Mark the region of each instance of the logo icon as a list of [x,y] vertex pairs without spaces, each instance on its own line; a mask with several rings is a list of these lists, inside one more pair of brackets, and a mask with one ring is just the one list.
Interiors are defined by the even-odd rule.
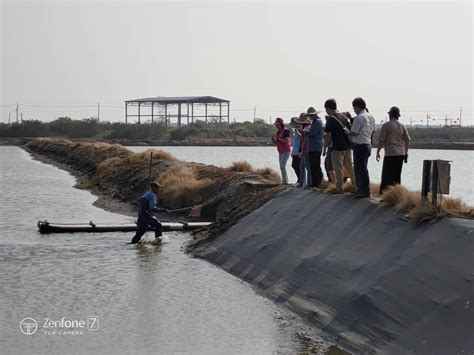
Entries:
[[26,318],[24,318],[20,323],[20,329],[23,334],[28,335],[32,335],[37,331],[38,325],[36,321],[32,318],[28,317]]

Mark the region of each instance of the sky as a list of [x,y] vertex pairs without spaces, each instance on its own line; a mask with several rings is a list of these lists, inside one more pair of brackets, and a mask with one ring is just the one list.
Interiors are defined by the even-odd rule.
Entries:
[[352,110],[351,103],[355,97],[363,97],[378,122],[386,119],[390,106],[400,106],[403,123],[426,124],[426,116],[430,116],[429,126],[456,122],[462,107],[462,125],[473,125],[473,1],[308,1],[304,2],[284,1],[187,1],[43,1],[1,0],[1,62],[0,123],[16,119],[16,102],[19,106],[19,117],[49,121],[62,115],[78,119],[97,116],[100,102],[100,120],[124,121],[124,100],[158,96],[213,96],[231,100],[231,120],[253,120],[254,115],[269,121],[278,116],[287,120],[312,106],[321,111],[327,98],[335,98],[341,111]]

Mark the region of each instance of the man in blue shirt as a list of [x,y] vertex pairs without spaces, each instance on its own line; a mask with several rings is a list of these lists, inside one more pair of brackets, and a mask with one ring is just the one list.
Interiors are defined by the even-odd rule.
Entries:
[[307,111],[306,115],[312,119],[310,131],[303,133],[308,136],[309,140],[309,154],[308,152],[309,159],[311,178],[311,187],[318,187],[323,179],[323,175],[321,167],[321,156],[323,148],[323,124],[321,119],[318,115],[319,111],[318,113],[313,107],[309,107]]
[[152,182],[150,185],[151,190],[147,192],[140,198],[138,216],[137,229],[136,233],[131,242],[131,244],[141,243],[141,238],[146,232],[149,225],[155,228],[155,238],[162,236],[162,225],[158,220],[153,214],[153,212],[168,212],[168,210],[159,208],[156,208],[157,194],[162,186],[156,182]]

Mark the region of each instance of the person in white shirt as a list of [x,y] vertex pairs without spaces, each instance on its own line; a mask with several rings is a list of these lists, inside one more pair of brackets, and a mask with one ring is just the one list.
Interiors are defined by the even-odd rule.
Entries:
[[368,169],[368,159],[371,154],[371,147],[372,137],[375,131],[375,119],[367,110],[365,101],[359,97],[354,99],[352,103],[353,109],[357,116],[354,118],[351,130],[346,132],[352,137],[354,168],[356,180],[357,192],[355,196],[357,199],[370,197],[370,181]]

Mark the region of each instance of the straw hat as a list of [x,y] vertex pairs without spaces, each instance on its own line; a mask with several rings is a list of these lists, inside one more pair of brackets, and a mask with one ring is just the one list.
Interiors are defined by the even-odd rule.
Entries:
[[290,125],[295,128],[297,128],[299,125],[298,121],[297,123],[298,117],[296,116],[294,117],[292,117],[290,121]]
[[317,115],[322,111],[315,111],[317,110],[313,107],[309,107],[307,110],[306,115],[309,116],[313,116]]
[[308,116],[307,113],[301,113],[300,116],[295,118],[295,122],[299,124],[307,124],[311,123],[311,121]]

